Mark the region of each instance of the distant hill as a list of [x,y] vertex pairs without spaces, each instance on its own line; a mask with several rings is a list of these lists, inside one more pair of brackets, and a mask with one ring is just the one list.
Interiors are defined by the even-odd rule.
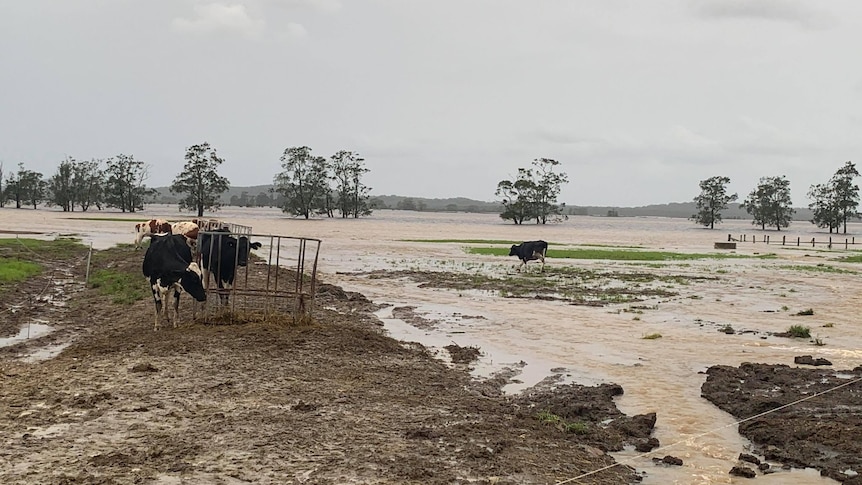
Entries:
[[[370,201],[373,208],[412,210],[439,212],[463,212],[498,213],[502,211],[502,203],[483,201],[461,197],[449,198],[428,198],[393,195],[372,195]],[[633,207],[605,206],[566,206],[565,213],[569,215],[584,215],[606,217],[657,217],[688,218],[696,213],[695,202],[675,202],[664,204],[657,204]],[[278,200],[272,201],[271,197],[278,197],[278,193],[270,192],[274,185],[243,186],[231,187],[221,198],[222,205],[241,205],[262,206],[277,205]],[[721,214],[724,220],[736,219],[749,220],[750,216],[744,209],[740,209],[738,203],[733,203]],[[157,187],[158,194],[153,201],[157,203],[174,204],[178,202],[178,198],[169,192],[168,187]],[[793,221],[809,221],[813,217],[810,209],[796,207]]]

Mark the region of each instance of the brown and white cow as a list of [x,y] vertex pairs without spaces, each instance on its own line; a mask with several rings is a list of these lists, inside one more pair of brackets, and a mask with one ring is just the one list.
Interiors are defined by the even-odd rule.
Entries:
[[149,237],[155,234],[170,234],[172,231],[170,223],[165,220],[159,219],[152,219],[145,222],[139,223],[135,225],[135,243],[134,245],[135,249],[140,249],[142,241],[145,237]]
[[184,236],[189,247],[195,248],[199,231],[199,227],[195,221],[182,221],[174,223],[159,219],[152,219],[147,222],[136,224],[135,229],[136,234],[135,245],[135,249],[140,249],[142,241],[146,237],[150,237],[155,234],[179,234]]
[[194,249],[196,246],[199,231],[199,227],[195,219],[191,221],[182,221],[171,224],[171,230],[172,234],[179,234],[185,237],[186,241],[190,248]]

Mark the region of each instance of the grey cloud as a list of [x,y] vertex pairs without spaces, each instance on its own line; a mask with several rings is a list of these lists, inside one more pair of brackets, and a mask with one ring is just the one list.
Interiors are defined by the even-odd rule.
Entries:
[[824,28],[833,24],[835,20],[823,12],[809,8],[809,4],[787,0],[697,0],[690,3],[692,9],[699,15],[705,18],[730,19],[758,19],[792,23],[809,28]]

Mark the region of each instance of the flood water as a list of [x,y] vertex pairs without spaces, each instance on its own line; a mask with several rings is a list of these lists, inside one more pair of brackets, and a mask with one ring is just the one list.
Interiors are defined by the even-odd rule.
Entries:
[[[416,307],[415,312],[440,323],[435,330],[417,330],[393,319],[390,308],[379,314],[396,338],[419,341],[436,348],[451,343],[478,346],[484,353],[477,372],[491,372],[505,366],[520,366],[522,373],[507,391],[516,392],[556,372],[568,381],[586,384],[614,381],[626,390],[616,403],[625,414],[658,413],[655,435],[663,447],[644,457],[632,452],[615,454],[618,460],[646,473],[644,484],[747,483],[747,479],[730,477],[727,473],[748,445],[738,434],[734,419],[699,396],[707,367],[720,364],[735,366],[747,362],[793,365],[793,357],[806,354],[831,360],[835,369],[851,369],[862,364],[862,327],[855,318],[862,284],[858,274],[810,270],[818,265],[859,271],[862,267],[832,260],[843,253],[843,234],[831,248],[810,246],[811,237],[824,241],[830,236],[806,222],[794,222],[786,232],[758,231],[746,221],[727,221],[712,231],[682,219],[574,217],[562,223],[543,226],[506,224],[495,214],[455,214],[379,211],[369,218],[301,220],[286,217],[276,209],[225,208],[217,217],[239,224],[252,226],[253,233],[322,238],[319,270],[323,280],[363,294],[379,304]],[[777,258],[760,260],[700,260],[635,267],[642,272],[711,276],[715,279],[674,287],[680,296],[643,302],[653,308],[635,314],[625,311],[629,303],[597,307],[574,306],[561,302],[501,298],[492,292],[463,292],[418,288],[416,284],[394,279],[369,279],[349,273],[377,269],[456,269],[508,273],[516,259],[466,254],[464,244],[410,242],[417,239],[547,240],[553,247],[587,245],[633,246],[679,252],[712,253],[714,242],[727,241],[728,234],[754,236],[758,242],[738,243],[737,254],[775,253]],[[97,248],[134,240],[131,222],[72,220],[73,215],[54,211],[20,211],[0,209],[7,229],[80,234]],[[758,476],[758,484],[798,484],[835,483],[812,471],[796,470]],[[547,259],[547,265],[572,265],[612,271],[631,271],[633,263]],[[826,345],[816,346],[807,340],[765,337],[767,332],[783,332],[792,324],[803,324]],[[173,207],[154,207],[134,217],[186,218]],[[650,458],[673,455],[685,461],[683,467],[656,467]],[[794,246],[767,245],[761,242],[765,233],[778,242],[785,233]],[[730,336],[717,330],[730,324],[738,333]],[[796,317],[792,315],[808,308],[815,310],[812,316]],[[642,338],[654,332],[662,335],[657,339]]]

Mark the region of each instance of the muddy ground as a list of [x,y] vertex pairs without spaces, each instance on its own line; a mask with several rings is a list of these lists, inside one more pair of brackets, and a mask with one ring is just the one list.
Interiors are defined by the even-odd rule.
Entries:
[[857,380],[862,379],[862,366],[849,370],[800,368],[783,365],[749,364],[737,367],[715,366],[708,369],[706,382],[702,385],[702,395],[711,402],[741,420],[777,409],[777,411],[739,424],[739,432],[755,444],[754,452],[759,456],[749,458],[747,466],[769,472],[772,466],[760,464],[761,460],[794,466],[816,468],[824,475],[847,484],[862,484],[862,476],[856,475],[862,468],[862,384]]
[[[655,416],[626,418],[614,406],[612,397],[623,390],[617,386],[594,388],[567,385],[553,393],[546,384],[532,396],[505,397],[499,389],[507,380],[473,381],[463,369],[450,368],[417,344],[403,344],[385,336],[371,311],[377,308],[361,295],[323,284],[313,324],[262,323],[215,325],[190,322],[153,332],[153,302],[142,299],[130,305],[115,304],[96,289],[83,287],[84,252],[60,259],[39,255],[46,268],[56,268],[19,285],[8,285],[0,290],[1,328],[3,338],[16,334],[20,325],[37,318],[52,324],[55,332],[0,349],[0,483],[110,484],[143,483],[556,483],[615,463],[605,451],[638,444],[648,439]],[[139,271],[143,253],[121,248],[102,252],[94,258],[95,267],[122,271],[148,288]],[[619,465],[586,478],[577,483],[617,484],[637,481],[637,473]],[[53,359],[33,360],[39,349],[72,342]],[[473,351],[454,349],[453,358],[461,361]],[[190,311],[189,297],[183,297],[182,309]]]
[[[519,396],[505,396],[500,389],[517,373],[501,373],[486,380],[473,380],[465,369],[482,349],[450,346],[451,364],[439,361],[419,344],[403,344],[385,336],[373,311],[379,309],[363,296],[326,283],[320,287],[314,321],[303,325],[276,322],[221,325],[191,322],[153,332],[153,305],[149,296],[130,305],[118,304],[83,283],[84,251],[66,255],[41,254],[35,258],[50,270],[23,283],[0,288],[0,337],[12,336],[28,321],[46,321],[56,329],[53,333],[0,349],[0,483],[112,484],[139,483],[502,483],[557,483],[615,463],[606,452],[632,447],[645,452],[659,445],[651,436],[656,414],[627,417],[618,411],[612,399],[625,391],[612,383],[596,387],[556,384],[553,376]],[[759,446],[760,459],[797,466],[812,466],[845,483],[857,483],[843,470],[860,468],[860,393],[858,385],[811,400],[804,410],[773,415],[743,424],[740,430]],[[756,365],[710,369],[703,396],[742,419],[862,373],[796,369]],[[149,292],[139,269],[143,254],[124,247],[97,253],[93,266],[125,272]],[[572,483],[630,484],[649,471],[616,466]],[[406,321],[417,326],[432,325],[406,306],[395,310]],[[72,343],[52,359],[37,360],[33,357],[48,346]],[[189,297],[183,296],[183,310],[190,314]]]

